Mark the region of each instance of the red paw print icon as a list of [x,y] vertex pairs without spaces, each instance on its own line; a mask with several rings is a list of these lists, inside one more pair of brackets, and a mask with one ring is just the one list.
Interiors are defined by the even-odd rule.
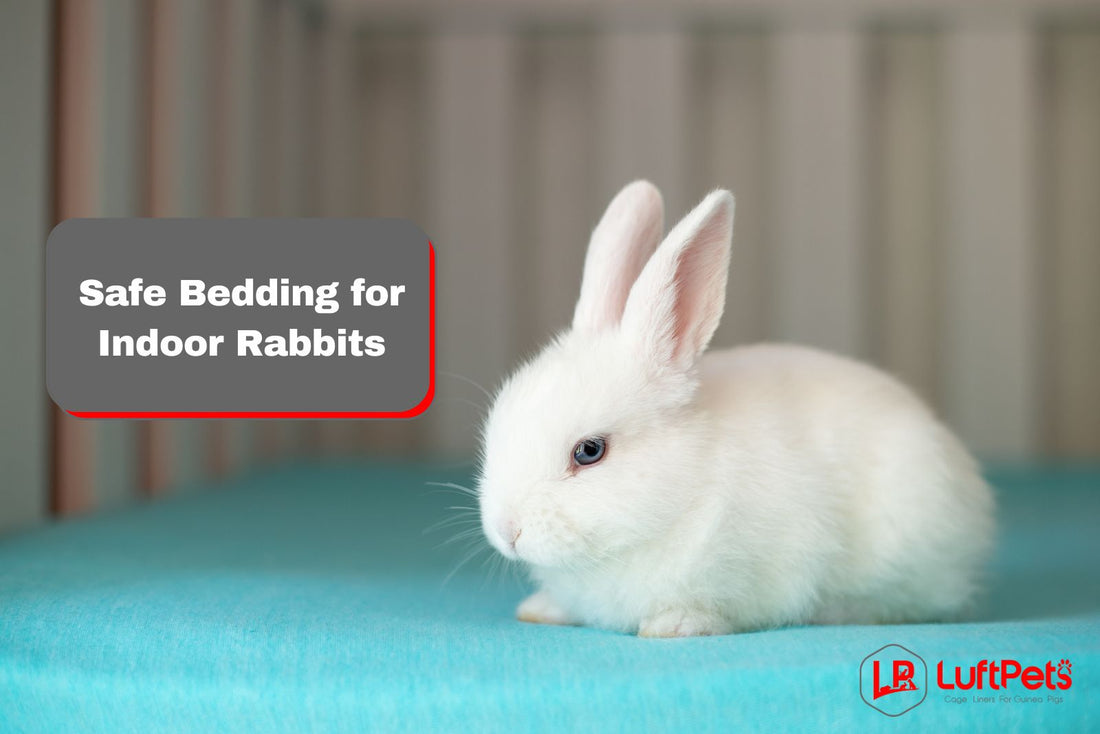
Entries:
[[1057,667],[1057,672],[1061,674],[1070,675],[1072,671],[1072,666],[1071,662],[1067,659],[1061,659]]

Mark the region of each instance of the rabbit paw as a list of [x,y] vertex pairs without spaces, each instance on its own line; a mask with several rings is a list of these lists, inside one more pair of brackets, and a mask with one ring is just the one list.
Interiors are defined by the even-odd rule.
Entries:
[[704,636],[725,634],[729,631],[723,621],[710,614],[696,610],[682,609],[669,609],[642,620],[638,633],[638,637],[655,638],[670,638]]
[[517,609],[517,617],[520,621],[539,624],[564,625],[574,624],[565,611],[544,591],[538,591],[528,597],[520,603]]

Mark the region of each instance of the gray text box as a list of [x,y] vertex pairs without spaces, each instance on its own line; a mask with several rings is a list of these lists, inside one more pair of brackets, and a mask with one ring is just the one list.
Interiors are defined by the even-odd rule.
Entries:
[[[433,387],[433,252],[425,235],[410,222],[394,219],[78,219],[59,223],[47,242],[47,384],[51,397],[65,410],[84,417],[411,417],[428,407]],[[182,281],[204,281],[189,292],[204,305],[181,305]],[[158,295],[152,285],[163,287],[163,304],[155,307],[142,300]],[[353,284],[361,278],[360,305],[354,305]],[[138,305],[108,305],[108,299],[131,301],[136,293]],[[300,356],[277,356],[283,345]],[[228,300],[226,305],[211,305],[210,299]],[[140,291],[131,283],[141,277]]]

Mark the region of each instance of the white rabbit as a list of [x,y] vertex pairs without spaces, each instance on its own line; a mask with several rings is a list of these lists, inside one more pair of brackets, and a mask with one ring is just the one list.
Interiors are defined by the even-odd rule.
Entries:
[[843,357],[794,345],[764,344],[703,354],[723,312],[735,201],[727,190],[713,192],[660,242],[663,206],[658,190],[641,180],[619,192],[592,235],[573,325],[502,385],[485,426],[478,492],[484,534],[504,556],[524,562],[539,589],[517,609],[521,621],[590,625],[655,637],[719,634],[791,624],[927,621],[952,618],[967,605],[991,542],[993,498],[970,454],[911,391],[883,372]]

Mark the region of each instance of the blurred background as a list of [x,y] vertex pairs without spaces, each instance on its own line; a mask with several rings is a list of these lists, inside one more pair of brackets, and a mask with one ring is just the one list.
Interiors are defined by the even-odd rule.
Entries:
[[[668,227],[714,186],[730,187],[739,199],[727,309],[716,346],[766,339],[796,340],[868,359],[913,384],[981,457],[995,462],[1100,458],[1100,3],[1082,0],[777,0],[608,1],[554,0],[1,0],[0,10],[0,432],[0,530],[176,491],[201,479],[301,457],[472,457],[486,396],[516,362],[569,322],[589,232],[614,191],[633,178],[651,178],[665,192]],[[60,414],[45,395],[42,342],[42,252],[50,227],[64,218],[92,216],[398,216],[413,219],[431,236],[438,254],[439,376],[436,402],[426,415],[410,422],[79,421]]]

